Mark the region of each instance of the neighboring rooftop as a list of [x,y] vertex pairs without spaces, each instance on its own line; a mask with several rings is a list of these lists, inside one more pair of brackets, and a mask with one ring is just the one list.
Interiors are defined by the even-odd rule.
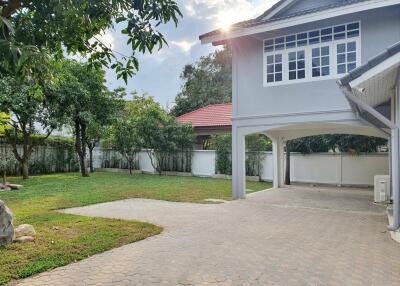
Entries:
[[220,104],[210,105],[191,112],[183,115],[179,117],[177,117],[177,121],[181,123],[190,123],[193,127],[197,128],[212,127],[230,127],[232,124],[232,104]]
[[[298,0],[282,8],[287,0],[281,0],[274,5],[259,17],[250,20],[237,23],[232,25],[230,29],[233,30],[237,30],[252,27],[269,23],[294,17],[310,14],[343,6],[354,4],[360,2],[370,1],[368,0],[322,0],[318,1],[312,0]],[[216,35],[223,33],[223,29],[218,29],[200,36],[200,41],[204,38]],[[272,16],[269,16],[278,9],[282,9]]]

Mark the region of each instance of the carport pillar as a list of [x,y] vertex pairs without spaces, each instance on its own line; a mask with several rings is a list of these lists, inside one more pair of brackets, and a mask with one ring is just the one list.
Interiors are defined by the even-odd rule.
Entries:
[[272,140],[273,146],[273,187],[275,188],[279,188],[284,186],[284,176],[283,178],[284,171],[283,173],[284,165],[284,144],[283,139],[278,136],[278,137]]
[[233,199],[245,199],[246,195],[246,180],[245,159],[246,156],[245,151],[245,135],[239,127],[233,125],[232,132],[232,193]]

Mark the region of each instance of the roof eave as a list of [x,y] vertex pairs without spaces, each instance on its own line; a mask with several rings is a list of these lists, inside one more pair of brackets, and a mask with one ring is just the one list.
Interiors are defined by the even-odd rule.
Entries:
[[225,32],[220,30],[214,31],[218,33],[216,34],[209,35],[209,33],[200,36],[201,44],[207,44],[212,43],[214,44],[237,38],[285,28],[317,21],[325,19],[332,18],[348,14],[395,5],[399,4],[399,0],[371,0],[334,8],[313,13],[293,17],[244,28],[240,28]]

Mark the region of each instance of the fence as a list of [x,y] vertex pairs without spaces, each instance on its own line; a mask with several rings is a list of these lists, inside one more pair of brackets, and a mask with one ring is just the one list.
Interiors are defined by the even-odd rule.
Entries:
[[[388,157],[386,153],[370,154],[362,154],[358,156],[354,156],[346,154],[326,153],[307,155],[297,154],[295,153],[291,155],[291,179],[293,182],[306,183],[313,183],[339,185],[372,186],[375,175],[385,175],[389,173],[389,168]],[[186,166],[185,170],[177,165],[167,170],[179,172],[184,171],[189,171],[193,176],[206,177],[213,177],[218,173],[216,169],[216,155],[215,151],[196,151],[192,152],[190,168]],[[254,175],[260,169],[260,179],[267,181],[272,181],[273,175],[273,164],[271,152],[262,152],[262,163],[260,167],[247,164],[247,171],[249,175]],[[138,169],[146,173],[156,173],[151,164],[149,156],[147,152],[140,152],[138,155]],[[96,147],[95,152],[95,167],[99,168],[104,166],[104,160],[113,155],[107,154],[102,157],[102,151]],[[174,161],[179,162],[182,158]],[[187,165],[188,161],[183,161]],[[248,157],[252,155],[248,153]]]
[[[73,150],[68,150],[64,148],[58,148],[47,146],[39,146],[34,149],[29,161],[29,166],[30,174],[34,175],[41,174],[59,173],[66,172],[74,172],[79,170],[79,162],[77,156]],[[21,169],[19,163],[16,161],[8,163],[6,171],[8,175],[15,176],[21,175]],[[6,152],[11,153],[11,147],[9,146],[0,145],[3,153],[7,150]],[[20,145],[18,149],[21,155],[21,152],[22,147]]]

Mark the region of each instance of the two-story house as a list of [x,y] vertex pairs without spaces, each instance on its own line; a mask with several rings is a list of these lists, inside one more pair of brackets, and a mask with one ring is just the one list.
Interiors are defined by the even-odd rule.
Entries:
[[232,159],[233,165],[233,198],[245,198],[245,135],[257,132],[263,132],[273,140],[274,174],[274,187],[283,187],[284,145],[287,140],[321,134],[354,134],[391,138],[391,163],[394,221],[390,228],[399,229],[399,130],[397,125],[400,121],[399,80],[400,45],[396,45],[400,40],[400,0],[281,0],[258,18],[232,25],[229,29],[216,30],[200,36],[202,43],[231,46],[233,54],[233,116],[232,121],[233,143]]

